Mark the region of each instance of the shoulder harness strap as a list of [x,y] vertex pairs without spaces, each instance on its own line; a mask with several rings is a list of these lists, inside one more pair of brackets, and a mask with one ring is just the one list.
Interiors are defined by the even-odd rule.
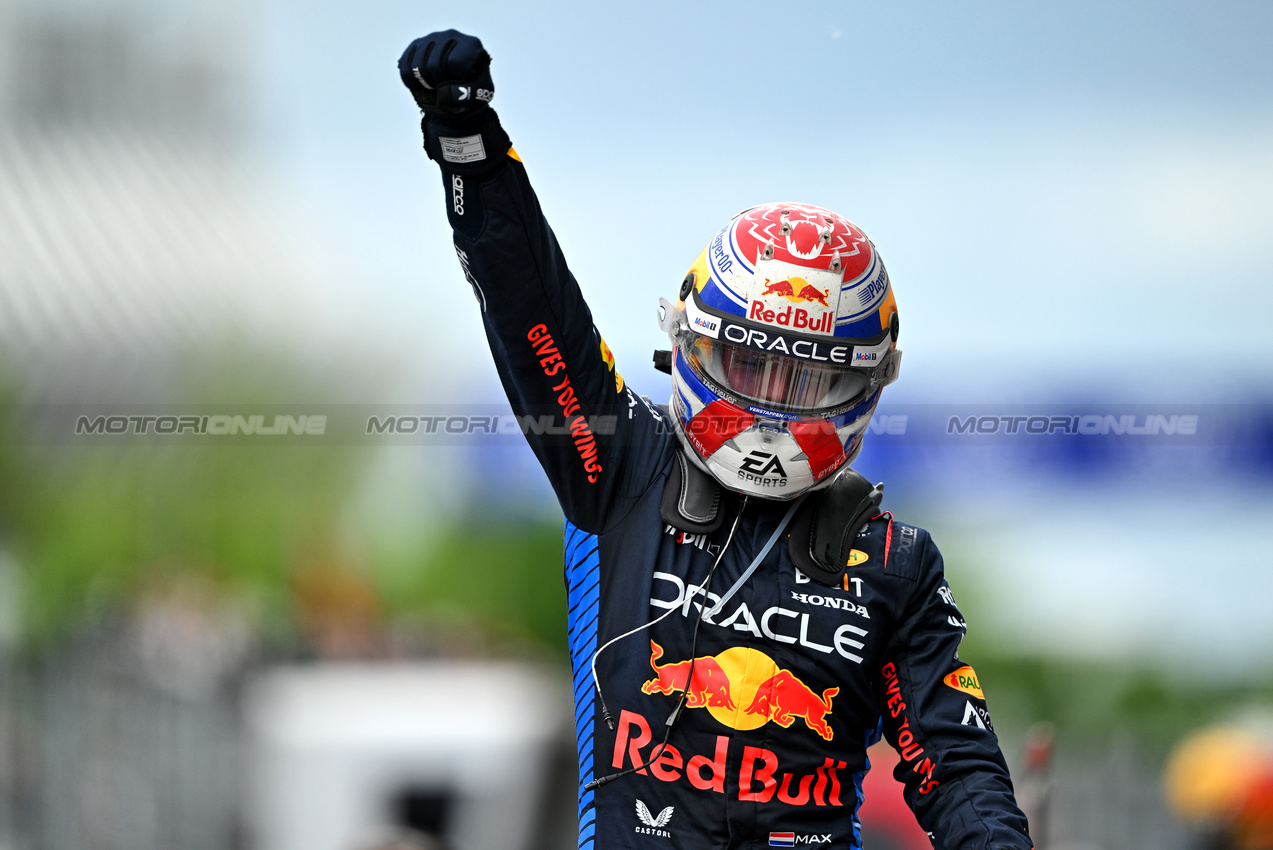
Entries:
[[678,449],[664,491],[660,507],[661,518],[668,524],[681,531],[694,534],[711,533],[721,526],[723,514],[721,510],[722,488],[713,478],[688,460],[683,451]]
[[792,522],[788,541],[791,560],[798,569],[812,580],[827,586],[838,586],[848,567],[848,558],[855,538],[871,518],[878,515],[884,487],[882,483],[874,485],[854,470],[848,469],[824,490],[814,493],[798,511]]

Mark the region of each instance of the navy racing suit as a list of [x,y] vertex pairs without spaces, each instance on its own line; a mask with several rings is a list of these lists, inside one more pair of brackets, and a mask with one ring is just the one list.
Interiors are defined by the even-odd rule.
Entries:
[[[944,577],[942,559],[927,532],[883,514],[870,521],[854,545],[856,562],[835,589],[811,582],[793,566],[785,545],[773,545],[755,572],[721,607],[717,604],[771,539],[791,504],[728,494],[723,525],[710,535],[680,532],[661,519],[660,502],[680,448],[668,415],[624,383],[532,192],[524,166],[491,108],[463,117],[430,115],[424,122],[427,154],[440,165],[457,255],[479,304],[492,355],[514,413],[537,420],[547,414],[564,426],[527,434],[565,513],[565,565],[578,753],[579,848],[753,848],[779,846],[861,847],[858,811],[869,746],[882,734],[901,755],[896,771],[908,803],[937,848],[1031,848],[1025,819],[1018,808],[976,674],[956,654],[966,628]],[[614,728],[608,723],[590,671],[595,654],[607,641],[630,632],[596,657],[596,671]],[[669,734],[665,725],[684,689],[685,705]],[[636,767],[640,769],[597,788],[590,781]]]

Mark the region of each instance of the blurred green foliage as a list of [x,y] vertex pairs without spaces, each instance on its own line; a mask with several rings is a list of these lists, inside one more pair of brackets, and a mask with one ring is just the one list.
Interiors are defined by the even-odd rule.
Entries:
[[194,571],[231,593],[249,593],[266,604],[264,622],[278,622],[290,616],[284,593],[289,569],[299,549],[331,535],[356,459],[353,451],[345,448],[136,446],[62,450],[55,459],[41,452],[19,456],[14,488],[5,487],[3,511],[10,518],[16,560],[23,566],[23,622],[27,636],[40,642],[119,603],[158,575]]
[[1219,683],[1121,661],[1068,660],[1062,657],[1015,656],[1002,647],[997,651],[977,650],[960,654],[975,666],[997,723],[1017,729],[1040,720],[1053,723],[1059,736],[1093,747],[1115,739],[1133,739],[1145,754],[1161,758],[1186,733],[1201,726],[1231,719],[1235,712],[1255,706],[1273,707],[1273,679]]
[[[262,627],[287,629],[292,613],[287,595],[288,573],[299,552],[335,539],[346,497],[367,457],[368,448],[290,445],[199,446],[190,444],[76,445],[67,440],[29,433],[33,400],[9,383],[0,395],[0,541],[20,568],[21,626],[25,641],[39,645],[127,605],[144,587],[166,576],[195,573],[231,595],[245,595],[259,605]],[[315,388],[314,378],[279,367],[274,357],[270,371],[233,362],[211,373],[237,375],[242,399],[268,398],[270,385]],[[192,379],[180,382],[189,392],[200,384]]]
[[453,524],[414,554],[392,561],[378,560],[377,574],[381,599],[390,620],[409,621],[421,617],[462,625],[467,623],[487,631],[502,644],[517,643],[562,664],[566,657],[566,603],[563,573],[563,532],[560,523],[515,522],[505,525],[481,521],[476,517]]

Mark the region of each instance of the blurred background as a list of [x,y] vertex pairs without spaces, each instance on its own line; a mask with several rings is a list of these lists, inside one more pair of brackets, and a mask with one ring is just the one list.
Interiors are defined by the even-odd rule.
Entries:
[[[495,101],[627,381],[660,403],[669,385],[650,365],[657,298],[670,294],[713,231],[744,206],[784,198],[829,206],[863,226],[886,257],[902,313],[903,380],[891,387],[857,468],[888,485],[886,507],[933,532],[971,631],[961,655],[978,669],[1040,849],[1273,847],[1273,333],[1273,52],[1273,7],[1261,2],[672,4],[338,3],[331,0],[0,0],[0,849],[113,848],[563,848],[573,845],[573,779],[559,511],[521,438],[370,438],[354,426],[368,414],[506,410],[450,240],[437,175],[421,151],[416,108],[396,78],[396,59],[411,38],[450,25],[480,35],[494,57]],[[946,415],[1199,416],[1197,439],[949,437]],[[307,436],[76,435],[79,416],[326,416]],[[865,817],[872,850],[917,847],[881,769]]]

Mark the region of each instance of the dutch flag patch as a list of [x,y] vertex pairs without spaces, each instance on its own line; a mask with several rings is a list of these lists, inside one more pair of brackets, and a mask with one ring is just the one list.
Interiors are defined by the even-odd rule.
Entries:
[[769,846],[776,847],[794,847],[795,843],[795,836],[794,832],[771,832],[769,835]]

